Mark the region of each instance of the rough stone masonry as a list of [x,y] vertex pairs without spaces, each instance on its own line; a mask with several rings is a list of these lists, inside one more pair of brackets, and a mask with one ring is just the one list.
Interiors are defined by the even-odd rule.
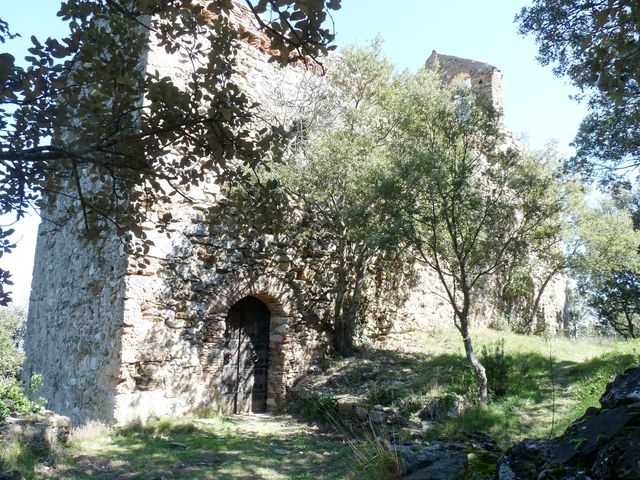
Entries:
[[[302,244],[283,235],[267,235],[237,227],[227,214],[224,222],[211,221],[210,212],[226,199],[223,191],[214,179],[192,195],[192,201],[161,206],[155,214],[171,213],[175,221],[168,237],[145,225],[155,245],[147,256],[149,264],[143,268],[125,254],[118,238],[106,235],[93,244],[80,239],[81,222],[57,224],[45,221],[40,225],[27,324],[25,376],[40,372],[45,379],[41,394],[48,399],[48,407],[81,423],[90,419],[122,423],[145,419],[151,415],[178,415],[200,409],[216,409],[224,412],[274,410],[284,401],[289,387],[313,364],[329,352],[332,339],[323,322],[330,316],[331,275],[326,275],[332,245],[311,241]],[[398,285],[380,269],[367,290],[370,318],[391,320],[398,318],[423,328],[450,324],[451,312],[439,293],[439,283],[434,273],[422,268],[412,289],[398,292]],[[267,110],[299,99],[309,85],[310,73],[298,66],[280,68],[269,62],[258,32],[239,49],[238,74],[248,94]],[[428,61],[438,60],[445,81],[469,81],[473,87],[484,89],[495,107],[501,108],[501,71],[487,64],[434,53]],[[150,45],[145,67],[176,78],[186,78],[186,59]],[[565,284],[561,278],[549,288],[540,310],[540,321],[555,326],[562,316]],[[488,300],[477,313],[477,323],[485,325],[494,313]],[[262,396],[250,398],[254,390]]]

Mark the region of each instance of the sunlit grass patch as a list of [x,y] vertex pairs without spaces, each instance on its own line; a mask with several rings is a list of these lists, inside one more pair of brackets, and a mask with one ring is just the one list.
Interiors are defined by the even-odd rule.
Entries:
[[74,460],[68,462],[65,473],[58,478],[80,479],[99,478],[126,478],[133,471],[138,479],[152,479],[161,477],[187,479],[242,479],[251,478],[273,480],[318,478],[327,479],[347,479],[351,468],[344,460],[350,453],[349,449],[334,438],[325,439],[309,434],[305,426],[287,417],[248,417],[240,419],[211,416],[205,419],[153,419],[145,424],[111,428],[102,432],[95,438],[74,439],[72,448]]

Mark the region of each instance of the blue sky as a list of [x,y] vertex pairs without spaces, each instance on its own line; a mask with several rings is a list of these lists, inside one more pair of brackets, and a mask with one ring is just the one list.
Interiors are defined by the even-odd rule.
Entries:
[[[339,46],[354,43],[365,43],[379,35],[384,39],[383,53],[401,69],[415,70],[421,66],[434,49],[442,53],[483,61],[498,67],[503,73],[504,109],[506,124],[517,136],[526,137],[529,147],[542,148],[549,140],[556,139],[561,152],[568,155],[571,151],[569,145],[585,112],[585,108],[568,97],[576,92],[562,79],[555,78],[549,67],[543,68],[535,61],[536,51],[533,39],[520,37],[513,21],[515,15],[527,2],[523,0],[498,0],[481,2],[477,0],[395,0],[342,0],[343,8],[333,15]],[[24,56],[32,33],[41,39],[60,33],[63,26],[55,14],[60,3],[56,0],[2,0],[0,17],[9,22],[12,31],[20,33],[23,37],[0,46],[0,51],[9,51],[17,57]],[[38,219],[35,215],[18,225],[18,250],[11,255],[3,257],[0,262],[14,274],[14,298],[19,305],[27,303]]]
[[551,139],[558,139],[560,152],[567,153],[571,152],[569,146],[586,109],[568,97],[576,91],[568,86],[565,81],[554,76],[550,68],[540,66],[536,59],[537,52],[533,38],[522,38],[517,32],[517,26],[513,21],[516,14],[530,2],[523,0],[499,0],[489,1],[467,0],[399,0],[392,2],[381,0],[342,0],[343,8],[334,15],[338,45],[369,40],[380,34],[384,40],[383,51],[399,68],[415,70],[421,66],[434,49],[442,53],[491,63],[503,72],[504,110],[507,126],[518,136],[527,135],[531,147],[541,148]]

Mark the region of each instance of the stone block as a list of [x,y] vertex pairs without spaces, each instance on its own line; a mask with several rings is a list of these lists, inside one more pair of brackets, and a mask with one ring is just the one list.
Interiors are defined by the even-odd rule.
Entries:
[[71,430],[71,421],[68,417],[62,416],[48,410],[43,410],[35,414],[22,416],[10,416],[6,419],[4,424],[0,426],[0,440],[3,438],[12,439],[41,445],[48,449],[53,449],[67,444]]

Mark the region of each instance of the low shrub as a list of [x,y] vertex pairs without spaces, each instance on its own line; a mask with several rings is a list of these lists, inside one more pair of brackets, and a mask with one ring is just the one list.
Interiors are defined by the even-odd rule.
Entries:
[[309,420],[316,421],[320,421],[334,424],[339,422],[339,413],[337,400],[329,394],[316,394],[304,399],[302,402],[300,411],[303,417]]
[[481,347],[481,364],[485,367],[488,381],[488,389],[490,393],[496,397],[501,397],[507,394],[509,388],[514,365],[512,357],[506,355],[504,350],[505,342],[503,338],[495,342],[492,342]]
[[[11,377],[12,378],[0,379],[0,424],[10,413],[15,412],[26,414],[33,413],[42,407],[47,401],[43,398],[39,397],[34,400],[29,399],[25,391],[23,384],[15,378]],[[32,379],[30,387],[31,391],[37,391],[41,384],[41,376],[35,374]]]
[[406,388],[391,387],[388,385],[379,385],[377,384],[370,387],[367,393],[366,401],[369,406],[379,405],[388,406],[394,405],[400,399],[401,399],[407,395]]

